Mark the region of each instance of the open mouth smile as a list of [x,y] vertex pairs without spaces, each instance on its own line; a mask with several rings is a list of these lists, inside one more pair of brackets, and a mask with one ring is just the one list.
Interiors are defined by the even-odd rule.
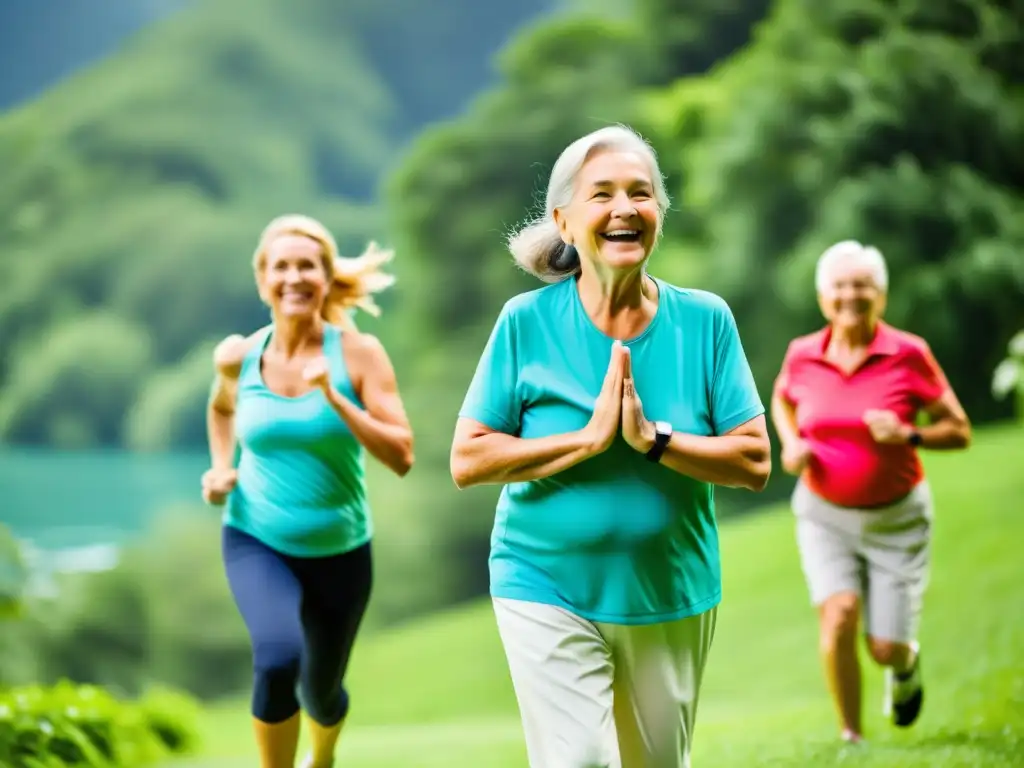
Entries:
[[631,229],[617,229],[599,235],[606,241],[620,243],[636,243],[640,241],[641,233],[639,230]]

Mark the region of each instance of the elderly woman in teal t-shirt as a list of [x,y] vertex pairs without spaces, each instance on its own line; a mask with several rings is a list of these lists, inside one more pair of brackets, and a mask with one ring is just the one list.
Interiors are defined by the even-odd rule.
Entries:
[[450,462],[456,485],[502,484],[490,554],[491,596],[520,708],[531,766],[688,766],[701,677],[713,638],[722,588],[713,485],[763,490],[771,468],[764,411],[730,309],[720,297],[704,291],[677,287],[647,273],[647,263],[660,234],[667,197],[653,150],[631,129],[615,126],[584,136],[566,148],[552,170],[545,214],[512,236],[510,248],[520,266],[550,284],[507,301],[483,352],[459,415]]

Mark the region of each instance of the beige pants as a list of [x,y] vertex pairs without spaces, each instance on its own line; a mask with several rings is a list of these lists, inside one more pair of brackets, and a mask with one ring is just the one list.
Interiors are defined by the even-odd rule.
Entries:
[[907,497],[885,508],[867,510],[840,508],[817,496],[800,481],[791,498],[796,520],[796,534],[802,567],[812,603],[817,606],[833,594],[852,591],[862,597],[866,633],[881,640],[908,643],[916,639],[924,594],[928,583],[933,511],[932,497],[928,483],[922,480]]
[[632,626],[591,623],[559,607],[498,598],[493,601],[499,633],[504,647],[519,706],[531,768],[688,768],[701,680],[715,631],[717,607],[692,618],[652,625]]

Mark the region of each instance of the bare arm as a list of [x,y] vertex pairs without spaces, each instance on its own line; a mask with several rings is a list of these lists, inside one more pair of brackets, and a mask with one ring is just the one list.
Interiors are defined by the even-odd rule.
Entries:
[[251,343],[250,339],[237,335],[232,335],[223,340],[214,351],[215,378],[212,386],[207,409],[207,424],[208,442],[212,468],[216,470],[226,470],[233,468],[235,448],[234,418],[236,402],[238,379],[244,357]]
[[761,492],[766,487],[771,471],[770,447],[765,416],[761,415],[720,436],[701,436],[677,432],[673,434],[660,462],[675,471],[706,483],[731,487],[739,487]]
[[496,431],[473,419],[460,418],[457,423],[450,458],[451,473],[456,486],[461,489],[477,485],[533,481],[552,476],[607,450],[618,432],[622,408],[625,349],[617,342],[613,347],[602,388],[595,400],[594,410],[586,427],[573,432],[536,438],[522,438]]
[[355,389],[366,410],[361,409],[333,387],[327,387],[326,394],[329,402],[367,451],[400,477],[406,476],[414,464],[413,435],[398,388],[397,380],[393,366],[383,346],[376,337],[366,334],[348,334],[345,338]]
[[[924,409],[931,422],[927,425],[915,428],[921,437],[921,447],[934,450],[954,450],[968,447],[972,437],[971,424],[961,404],[952,389],[947,388],[939,398]],[[905,434],[908,441],[915,429],[912,425],[908,425]]]
[[450,459],[451,474],[457,487],[462,489],[478,485],[511,483],[542,479],[563,471],[587,459],[599,452],[599,448],[585,430],[538,438],[524,439],[496,431],[472,419],[460,418],[457,423]]
[[796,419],[796,412],[794,406],[777,391],[772,396],[770,406],[771,417],[773,425],[783,445],[789,444],[799,439],[799,434]]

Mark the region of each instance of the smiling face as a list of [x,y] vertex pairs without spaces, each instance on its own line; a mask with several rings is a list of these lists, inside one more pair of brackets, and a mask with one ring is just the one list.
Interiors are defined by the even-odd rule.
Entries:
[[576,178],[573,197],[569,205],[554,211],[555,220],[565,241],[575,246],[582,258],[615,271],[628,271],[642,265],[653,250],[659,232],[660,212],[649,165],[642,155],[632,152],[607,150],[596,152],[585,162]]
[[820,309],[827,320],[835,327],[845,329],[871,329],[883,312],[885,304],[885,293],[877,284],[875,270],[870,265],[855,259],[835,263],[829,269],[818,297]]
[[259,273],[259,288],[261,297],[278,317],[303,318],[315,316],[320,313],[329,285],[329,277],[324,266],[324,246],[312,238],[295,234],[283,234],[273,239],[266,248],[264,264]]

